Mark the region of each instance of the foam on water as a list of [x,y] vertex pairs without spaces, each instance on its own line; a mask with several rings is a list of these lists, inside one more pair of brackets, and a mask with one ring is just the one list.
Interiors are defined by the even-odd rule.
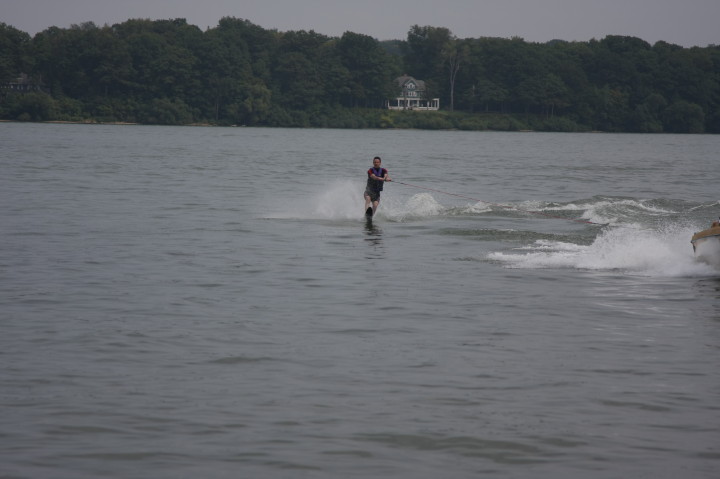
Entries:
[[662,217],[676,212],[656,205],[652,200],[643,200],[623,198],[614,198],[596,197],[588,200],[570,202],[566,204],[544,203],[532,201],[522,203],[520,209],[532,211],[551,212],[578,212],[579,218],[600,224],[617,224],[637,220],[639,216],[649,219]]
[[459,210],[459,214],[478,214],[487,213],[492,211],[491,205],[487,203],[481,201],[474,204],[470,204],[463,208]]
[[718,271],[710,266],[695,260],[689,241],[694,231],[691,227],[670,225],[659,229],[646,229],[631,225],[605,228],[589,246],[544,240],[540,240],[531,245],[508,252],[495,252],[488,255],[489,259],[505,263],[508,267],[521,268],[572,268],[592,270],[615,270],[633,274],[657,277],[675,277],[718,276]]

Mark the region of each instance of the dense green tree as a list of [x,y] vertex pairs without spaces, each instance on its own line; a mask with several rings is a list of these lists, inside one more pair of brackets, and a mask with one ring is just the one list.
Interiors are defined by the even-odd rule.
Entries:
[[4,23],[0,22],[0,82],[12,81],[16,79],[19,73],[27,73],[32,63],[32,58],[29,51],[31,37],[26,33]]
[[631,102],[636,102],[647,96],[650,92],[647,87],[655,71],[655,58],[648,43],[638,38],[625,36],[609,36],[598,42],[592,40],[591,45],[594,55],[588,69],[588,73],[592,82],[597,86],[602,87],[607,86],[612,89],[620,89],[629,93]]
[[303,52],[292,51],[281,54],[277,60],[274,71],[277,88],[276,91],[281,99],[283,104],[292,109],[302,109],[310,106],[319,100],[322,93],[322,79],[317,65],[312,62]]
[[56,102],[49,96],[43,93],[33,92],[25,94],[11,97],[10,101],[4,103],[4,107],[7,117],[14,120],[25,121],[44,121],[56,119]]
[[337,42],[338,59],[344,68],[343,73],[347,71],[347,83],[341,83],[343,74],[339,74],[333,83],[329,85],[330,90],[339,85],[350,100],[350,106],[374,106],[381,107],[386,99],[391,97],[394,93],[389,88],[393,79],[399,75],[399,71],[392,61],[391,57],[381,46],[379,42],[370,36],[347,32]]
[[247,86],[253,81],[252,64],[248,45],[244,38],[245,23],[234,19],[223,18],[217,28],[207,31],[200,43],[202,47],[202,54],[198,56],[198,67],[200,71],[204,72],[201,91],[197,93],[197,105],[206,117],[215,121],[226,120],[233,123],[244,123],[244,112],[240,107],[246,99],[247,93]]
[[320,57],[327,58],[321,52],[321,48],[330,38],[312,31],[298,31],[296,32],[287,32],[280,37],[277,57],[273,63],[274,91],[283,105],[294,110],[301,110],[309,107],[317,103],[322,103],[325,99],[323,95],[325,91],[323,72],[323,66],[319,61]]
[[413,25],[408,32],[406,44],[404,48],[405,66],[409,71],[405,72],[424,81],[439,84],[445,84],[444,68],[447,46],[453,37],[449,29],[442,27],[425,26]]
[[[136,20],[133,30],[126,38],[134,69],[136,72],[134,84],[136,94],[146,100],[162,98],[182,98],[186,93],[194,91],[195,83],[200,80],[196,75],[195,68],[198,58],[191,49],[194,41],[200,42],[200,31],[181,22]],[[193,29],[196,35],[192,35],[187,29]]]
[[699,105],[682,100],[678,100],[670,105],[663,113],[664,124],[668,132],[679,133],[704,133],[704,113],[702,109]]
[[76,38],[81,31],[77,29],[61,29],[57,27],[51,27],[33,37],[32,49],[36,67],[32,74],[42,79],[56,97],[66,95],[77,98],[81,95],[84,83],[83,78],[84,74],[78,67],[78,58],[81,53],[80,46],[76,44]]
[[[156,20],[134,19],[101,28],[89,21],[64,29],[52,26],[33,37],[0,22],[0,118],[39,121],[50,119],[116,121],[174,124],[202,122],[278,126],[403,127],[485,129],[541,129],[553,131],[595,130],[649,132],[720,133],[720,46],[685,48],[662,41],[652,45],[636,37],[614,35],[586,42],[552,41],[544,44],[527,42],[520,38],[455,38],[448,28],[412,25],[406,39],[380,42],[366,35],[346,31],[339,39],[308,31],[270,31],[241,18],[223,17],[216,27],[203,31],[182,19]],[[439,97],[445,112],[407,115],[382,109],[387,99],[395,95],[395,79],[404,72],[425,82],[427,97]],[[32,82],[21,89],[9,85],[23,73]]]
[[635,110],[633,130],[644,133],[658,133],[664,131],[662,120],[662,116],[667,106],[667,102],[663,96],[657,93],[653,93],[646,98],[643,102],[637,106]]

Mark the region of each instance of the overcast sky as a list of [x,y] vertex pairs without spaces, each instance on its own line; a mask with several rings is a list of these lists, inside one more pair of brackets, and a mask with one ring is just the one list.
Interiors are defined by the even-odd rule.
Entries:
[[720,44],[720,0],[68,0],[0,0],[0,21],[33,35],[51,26],[66,28],[89,20],[100,26],[123,22],[131,18],[165,19],[182,18],[204,30],[216,26],[220,18],[227,16],[246,19],[267,29],[287,30],[312,30],[330,36],[340,36],[346,31],[365,34],[380,40],[405,39],[410,26],[415,24],[449,28],[457,37],[520,37],[530,42],[544,42],[555,39],[578,41],[603,38],[607,35],[628,35],[638,37],[652,44],[660,40],[688,47]]

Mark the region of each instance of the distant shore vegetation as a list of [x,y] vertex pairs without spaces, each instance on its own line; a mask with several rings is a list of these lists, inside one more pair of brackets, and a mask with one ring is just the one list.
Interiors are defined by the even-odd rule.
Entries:
[[[588,131],[658,133],[720,133],[720,45],[686,48],[660,41],[653,45],[633,36],[613,36],[581,42],[529,43],[520,38],[456,38],[448,28],[413,25],[404,40],[380,41],[361,33],[346,32],[340,37],[330,37],[311,31],[281,31],[265,29],[247,20],[225,17],[215,27],[204,31],[182,19],[160,20],[135,19],[102,28],[89,21],[66,29],[52,27],[33,36],[0,22],[0,119],[14,121],[60,121],[94,123],[137,123],[141,124],[348,128],[397,128],[565,132]],[[398,96],[397,78],[405,73],[425,82],[428,98],[440,98],[441,111],[398,111],[386,109],[387,101]]]

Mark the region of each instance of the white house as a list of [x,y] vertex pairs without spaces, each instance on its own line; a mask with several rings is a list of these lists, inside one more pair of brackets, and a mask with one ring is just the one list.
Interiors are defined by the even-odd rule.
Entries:
[[393,99],[387,100],[387,108],[393,110],[439,110],[439,98],[426,99],[426,91],[425,82],[414,78],[405,74],[396,79],[399,89],[399,96]]

